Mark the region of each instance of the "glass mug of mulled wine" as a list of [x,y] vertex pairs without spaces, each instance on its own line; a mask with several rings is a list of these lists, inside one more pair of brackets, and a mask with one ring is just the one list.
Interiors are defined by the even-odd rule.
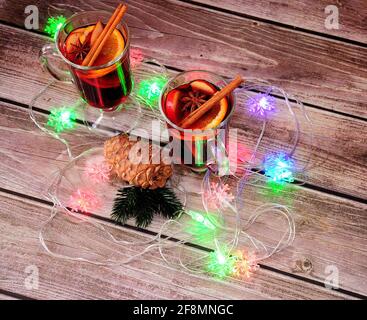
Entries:
[[235,96],[233,92],[221,100],[206,113],[195,122],[186,128],[182,128],[183,123],[186,118],[219,91],[228,83],[221,77],[212,72],[204,71],[187,71],[179,74],[168,82],[162,91],[159,103],[160,110],[167,126],[170,138],[171,159],[177,164],[182,164],[187,166],[196,172],[204,172],[210,166],[215,165],[216,172],[219,166],[223,166],[228,160],[229,122],[235,109]]
[[[106,25],[112,14],[104,11],[87,11],[76,14],[69,18],[59,30],[56,35],[55,44],[49,44],[44,46],[40,52],[40,62],[50,74],[58,80],[65,81],[72,81],[76,86],[83,100],[93,107],[101,109],[105,111],[113,111],[117,109],[119,105],[125,102],[131,91],[133,84],[130,67],[130,58],[129,54],[130,44],[130,36],[127,24],[123,20],[119,23],[106,42],[103,46],[102,50],[91,66],[83,66],[82,64],[91,47],[98,36]],[[66,62],[67,69],[61,67],[51,58],[55,56],[62,59],[65,64]]]

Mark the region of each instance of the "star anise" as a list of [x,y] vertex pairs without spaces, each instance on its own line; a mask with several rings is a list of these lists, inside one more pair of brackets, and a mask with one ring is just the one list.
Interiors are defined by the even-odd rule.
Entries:
[[199,108],[201,105],[207,101],[207,95],[204,94],[198,91],[190,91],[187,95],[182,98],[181,97],[181,102],[185,103],[184,104],[183,107],[183,111],[188,111],[191,113],[195,110]]
[[90,40],[91,36],[91,32],[87,37],[83,43],[81,42],[80,38],[78,38],[78,42],[76,44],[72,43],[70,44],[74,47],[73,48],[69,53],[73,58],[73,60],[79,61],[83,61],[89,52],[91,48]]

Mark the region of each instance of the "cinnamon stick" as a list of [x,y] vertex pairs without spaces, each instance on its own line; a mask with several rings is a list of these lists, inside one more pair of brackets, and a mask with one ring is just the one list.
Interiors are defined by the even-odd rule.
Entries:
[[127,10],[127,5],[120,4],[115,11],[111,17],[100,35],[96,40],[88,54],[81,65],[86,66],[92,66],[95,61],[98,57],[103,48],[104,45],[116,27],[120,22],[123,16]]
[[86,67],[89,63],[96,50],[105,36],[108,30],[111,26],[121,9],[122,8],[122,4],[119,4],[117,8],[115,10],[113,14],[110,18],[103,30],[102,32],[97,38],[90,50],[88,54],[83,61],[82,65]]
[[191,113],[181,122],[180,127],[184,129],[188,128],[191,125],[201,118],[204,114],[211,110],[211,108],[215,106],[220,100],[224,98],[228,95],[235,89],[242,84],[243,80],[244,81],[240,75],[237,75],[235,79],[230,83],[219,91],[214,95],[207,101],[197,109]]

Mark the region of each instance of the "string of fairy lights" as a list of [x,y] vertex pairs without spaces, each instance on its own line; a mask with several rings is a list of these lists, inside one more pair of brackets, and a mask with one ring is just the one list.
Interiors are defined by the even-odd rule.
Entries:
[[[180,252],[174,265],[196,274],[205,273],[222,279],[228,277],[247,278],[258,269],[258,263],[289,246],[293,242],[295,235],[295,224],[293,214],[287,206],[275,203],[264,204],[254,209],[247,219],[243,222],[243,194],[247,186],[256,184],[259,179],[266,179],[268,187],[275,193],[281,194],[290,184],[294,183],[298,172],[294,156],[300,133],[298,120],[293,109],[296,105],[305,112],[301,103],[297,101],[291,103],[288,94],[281,89],[264,83],[247,85],[240,89],[248,97],[242,106],[250,114],[261,121],[262,129],[254,149],[243,159],[234,159],[242,166],[240,172],[233,172],[230,168],[232,159],[226,159],[229,170],[225,177],[209,169],[204,176],[201,188],[202,211],[186,209],[184,214],[173,220],[165,221],[153,239],[139,243],[132,243],[117,239],[100,224],[89,219],[86,214],[103,207],[103,198],[99,193],[84,186],[75,186],[66,200],[58,194],[69,170],[81,170],[85,180],[94,185],[110,184],[110,169],[101,157],[82,166],[76,165],[78,161],[90,155],[90,149],[76,157],[72,157],[68,165],[58,172],[49,189],[48,195],[55,205],[49,220],[44,224],[40,233],[41,244],[50,255],[70,260],[83,261],[99,265],[120,265],[128,263],[153,249],[158,249],[163,260],[171,264],[165,250],[179,248]],[[145,246],[141,251],[125,260],[115,261],[96,261],[81,257],[74,257],[57,253],[50,249],[44,236],[45,230],[61,209],[74,217],[90,223],[103,232],[115,243],[124,246],[133,244],[138,247]],[[289,152],[281,150],[265,154],[260,164],[255,162],[267,125],[271,120],[271,114],[278,112],[277,104],[280,100],[284,102],[295,124],[295,138]],[[69,148],[61,134],[74,130],[81,111],[77,106],[61,106],[51,108],[47,121],[43,124],[37,121],[33,113],[33,102],[30,106],[31,118],[41,129],[64,142]],[[148,75],[136,83],[132,94],[137,101],[151,110],[156,110],[161,93],[169,78],[166,72]],[[279,240],[275,245],[266,244],[248,233],[249,228],[263,215],[279,216],[286,221],[287,226]],[[60,27],[65,21],[64,17],[49,18],[45,31],[53,38]],[[187,243],[195,243],[209,249],[196,254],[192,259],[183,258]],[[144,64],[144,56],[140,50],[132,48],[131,57],[133,69]],[[184,206],[186,206],[187,194],[181,183],[171,182],[172,186],[184,199]],[[229,227],[227,221],[230,216],[234,222]],[[179,241],[171,241],[180,233]],[[98,154],[103,155],[102,148]],[[68,185],[76,185],[69,181]],[[176,229],[174,233],[170,228]],[[242,248],[243,243],[248,244]]]

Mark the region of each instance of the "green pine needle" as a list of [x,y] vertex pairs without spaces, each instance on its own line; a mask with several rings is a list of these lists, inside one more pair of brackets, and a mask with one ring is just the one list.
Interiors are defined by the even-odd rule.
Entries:
[[152,221],[155,214],[161,214],[164,218],[173,219],[183,212],[183,205],[172,190],[166,187],[153,190],[136,187],[129,187],[127,188],[123,188],[119,190],[115,199],[111,217],[117,224],[125,224],[128,219],[135,218],[136,226],[144,228],[148,226]]

